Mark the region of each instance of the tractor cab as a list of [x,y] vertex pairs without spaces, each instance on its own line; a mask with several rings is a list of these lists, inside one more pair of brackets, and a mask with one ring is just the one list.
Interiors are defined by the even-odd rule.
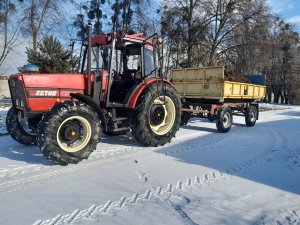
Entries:
[[[91,95],[95,101],[99,101],[102,105],[107,107],[116,106],[121,106],[126,107],[130,98],[131,94],[143,81],[157,76],[156,53],[154,43],[149,41],[150,39],[142,38],[143,34],[126,35],[122,37],[115,33],[113,34],[107,34],[96,36],[91,38],[91,77],[92,84],[91,91]],[[85,60],[83,60],[83,69],[85,66]],[[88,58],[87,68],[89,64],[89,60]]]

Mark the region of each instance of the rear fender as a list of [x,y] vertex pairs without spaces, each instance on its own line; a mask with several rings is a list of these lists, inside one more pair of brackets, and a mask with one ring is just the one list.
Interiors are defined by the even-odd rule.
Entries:
[[79,94],[75,94],[71,93],[70,96],[89,105],[90,106],[96,111],[99,116],[102,123],[103,123],[103,127],[106,132],[107,129],[107,124],[104,113],[100,106],[92,99],[86,96],[87,95]]
[[171,86],[175,89],[174,85],[169,81],[164,79],[163,80],[158,78],[151,78],[147,80],[146,81],[141,83],[135,87],[133,91],[128,95],[127,100],[127,108],[134,109],[136,105],[136,103],[139,97],[143,90],[149,86],[150,85],[157,82],[158,84],[162,82]]

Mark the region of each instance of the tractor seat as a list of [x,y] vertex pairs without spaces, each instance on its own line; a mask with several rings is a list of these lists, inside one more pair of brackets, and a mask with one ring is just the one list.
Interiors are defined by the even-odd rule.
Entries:
[[130,72],[131,71],[124,71],[120,78],[117,78],[113,79],[111,90],[111,95],[110,100],[116,102],[124,102],[124,100],[128,92],[136,82],[136,81],[132,76]]

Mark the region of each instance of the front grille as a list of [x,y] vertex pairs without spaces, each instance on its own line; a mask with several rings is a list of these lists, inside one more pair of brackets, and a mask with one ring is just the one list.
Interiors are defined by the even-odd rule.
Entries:
[[21,109],[27,109],[27,105],[26,103],[24,86],[22,80],[18,80],[17,76],[11,76],[8,81],[10,89],[12,101],[15,107]]

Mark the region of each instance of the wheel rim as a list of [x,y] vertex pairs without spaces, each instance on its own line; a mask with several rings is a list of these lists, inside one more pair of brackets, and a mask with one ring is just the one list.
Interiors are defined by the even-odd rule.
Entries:
[[252,110],[250,113],[250,120],[253,124],[256,120],[256,112]]
[[88,143],[91,137],[92,130],[91,132],[91,126],[87,119],[84,118],[80,116],[72,116],[63,121],[61,125],[59,127],[57,133],[57,142],[60,148],[65,151],[68,152],[72,153],[77,152],[83,149]]
[[176,112],[174,103],[173,102],[171,98],[167,96],[161,96],[157,98],[156,98],[151,106],[150,115],[150,127],[153,132],[158,135],[164,135],[168,133],[171,129],[173,126],[175,119]]
[[231,116],[229,112],[226,112],[223,117],[223,125],[225,129],[230,127],[231,125]]

